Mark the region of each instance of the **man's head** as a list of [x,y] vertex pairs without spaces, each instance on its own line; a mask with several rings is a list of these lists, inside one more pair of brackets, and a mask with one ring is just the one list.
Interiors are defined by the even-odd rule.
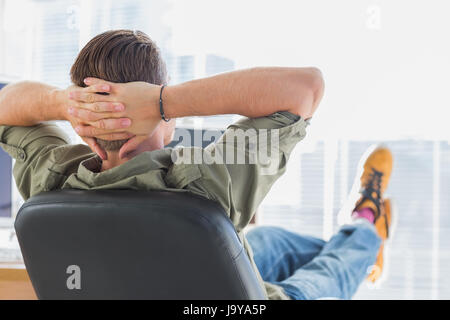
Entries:
[[[160,50],[152,40],[144,33],[140,31],[122,30],[111,30],[98,35],[91,40],[80,52],[70,71],[72,83],[81,87],[85,87],[84,79],[88,77],[93,77],[103,79],[112,82],[120,83],[136,81],[143,81],[158,85],[167,84],[168,80],[166,66],[161,56]],[[107,140],[97,139],[97,143],[106,151],[117,151],[125,144],[127,140],[106,141]]]

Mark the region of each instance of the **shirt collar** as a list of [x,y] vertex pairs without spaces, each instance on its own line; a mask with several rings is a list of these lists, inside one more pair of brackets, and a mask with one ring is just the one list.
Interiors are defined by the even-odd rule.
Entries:
[[102,172],[100,172],[102,163],[101,158],[97,155],[96,155],[81,162],[78,169],[78,177],[90,185],[100,185],[127,178],[132,175],[137,175],[152,170],[168,169],[173,163],[171,159],[172,148],[165,148],[157,150],[144,152],[134,157],[121,165]]

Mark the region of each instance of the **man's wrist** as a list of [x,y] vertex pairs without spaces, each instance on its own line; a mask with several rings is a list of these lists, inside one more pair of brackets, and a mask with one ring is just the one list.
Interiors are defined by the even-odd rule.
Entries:
[[147,96],[146,100],[148,101],[150,106],[146,112],[146,118],[151,119],[156,119],[163,120],[162,117],[160,105],[160,97],[163,105],[163,111],[166,119],[175,118],[175,114],[172,112],[173,108],[173,102],[171,99],[172,90],[174,86],[169,86],[165,85],[161,95],[162,86],[152,86],[150,90],[146,92]]
[[[162,94],[162,99],[163,107],[165,118],[169,119],[176,118],[179,116],[176,111],[177,107],[177,102],[176,98],[177,90],[178,86],[176,85],[170,86],[165,86]],[[158,111],[160,114],[159,109],[159,96],[158,99]],[[161,113],[160,116],[161,118]]]
[[54,89],[50,91],[50,102],[48,106],[53,109],[54,112],[48,112],[47,115],[48,118],[43,120],[69,120],[67,111],[68,105],[68,96],[66,90],[58,89]]
[[[142,95],[144,99],[143,103],[147,105],[147,106],[144,110],[145,114],[143,115],[143,119],[149,120],[152,121],[155,119],[160,118],[159,107],[159,89],[160,87],[156,85],[151,85],[150,88],[145,88],[144,90],[146,91],[140,91],[143,93]],[[157,88],[156,90],[154,89]]]

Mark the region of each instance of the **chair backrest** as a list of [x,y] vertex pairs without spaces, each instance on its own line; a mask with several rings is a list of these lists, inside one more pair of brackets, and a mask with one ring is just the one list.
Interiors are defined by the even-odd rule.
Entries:
[[99,191],[59,190],[40,194],[28,200],[21,208],[16,219],[15,228],[26,267],[37,296],[41,299],[265,299],[264,294],[241,243],[231,222],[221,207],[214,202],[185,192],[155,192],[128,190],[105,190]]

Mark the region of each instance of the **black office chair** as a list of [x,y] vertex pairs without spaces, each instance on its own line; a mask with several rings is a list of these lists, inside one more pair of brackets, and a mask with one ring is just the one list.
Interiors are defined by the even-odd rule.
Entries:
[[79,190],[64,190],[44,193],[29,199],[21,208],[16,219],[15,228],[26,267],[37,296],[41,299],[264,299],[265,296],[232,224],[221,207],[212,201],[183,192],[155,192],[128,190],[83,191]]

